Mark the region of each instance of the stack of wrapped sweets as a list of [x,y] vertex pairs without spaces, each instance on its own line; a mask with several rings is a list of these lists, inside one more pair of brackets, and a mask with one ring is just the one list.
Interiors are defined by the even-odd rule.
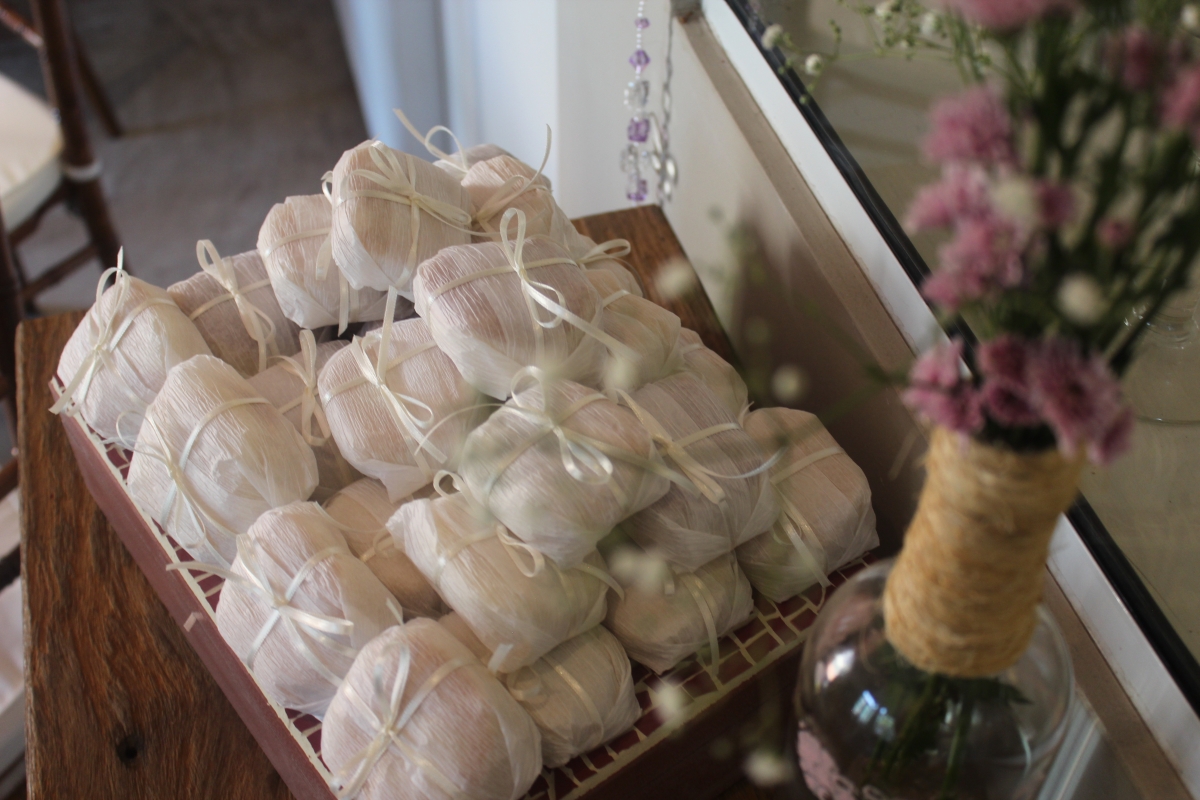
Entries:
[[[162,387],[171,369],[193,356],[212,354],[198,330],[165,291],[127,274],[120,264],[104,272],[98,284],[96,299],[64,347],[57,370],[60,397],[50,409],[55,413],[77,414],[101,437],[132,448],[145,412]],[[114,282],[105,290],[110,278]]]
[[285,316],[273,291],[264,264],[256,250],[223,259],[210,240],[200,240],[195,251],[203,271],[168,288],[168,293],[178,306],[194,322],[213,354],[230,364],[247,378],[266,368],[270,356],[295,354],[299,348],[299,327]]
[[737,559],[757,592],[779,603],[818,583],[829,586],[827,575],[879,545],[869,485],[862,471],[839,446],[816,417],[806,412],[783,408],[767,408],[750,412],[744,419],[745,430],[765,450],[785,449],[770,471],[770,478],[781,512],[771,530],[737,547]]
[[[291,709],[323,716],[322,753],[342,797],[517,800],[545,766],[557,767],[627,731],[640,716],[629,658],[659,673],[702,651],[718,666],[719,640],[753,615],[752,588],[777,603],[804,591],[878,543],[867,480],[812,415],[782,408],[748,412],[747,387],[737,372],[667,310],[644,298],[638,279],[620,260],[631,251],[625,239],[598,244],[574,231],[541,173],[492,144],[445,154],[429,144],[436,166],[371,141],[347,151],[327,178],[329,194],[286,198],[266,216],[255,251],[223,259],[208,240],[196,245],[203,272],[164,291],[112,269],[60,359],[58,412],[77,414],[103,438],[134,449],[126,486],[131,497],[192,560],[171,567],[223,577],[216,612],[218,629],[270,698]],[[596,550],[614,532],[635,542],[627,550],[655,569],[629,571]]]
[[438,617],[447,612],[445,604],[429,582],[397,545],[386,525],[391,516],[406,502],[428,495],[428,490],[419,490],[416,497],[405,497],[399,502],[392,502],[383,484],[371,478],[363,478],[344,488],[324,503],[325,511],[343,535],[352,553],[367,566],[400,603],[406,618],[414,616]]
[[367,322],[382,320],[387,293],[370,289],[357,289],[351,286],[332,257],[330,234],[332,223],[332,205],[324,195],[289,196],[285,201],[272,207],[259,231],[257,246],[282,311],[291,320],[301,327],[311,329],[337,325],[340,335],[351,322]]

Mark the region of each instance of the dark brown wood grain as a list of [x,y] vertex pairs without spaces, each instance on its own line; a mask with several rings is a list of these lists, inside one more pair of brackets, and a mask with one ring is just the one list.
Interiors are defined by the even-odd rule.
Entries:
[[48,387],[62,347],[82,315],[77,313],[24,322],[18,335],[23,577],[27,700],[26,711],[28,790],[30,798],[288,798],[285,786],[91,497],[73,457],[62,422],[47,410],[52,402]]
[[736,357],[728,336],[721,327],[709,298],[700,286],[698,278],[693,283],[694,289],[679,297],[667,298],[658,290],[656,276],[662,266],[676,259],[687,260],[660,206],[640,206],[634,208],[581,218],[573,221],[578,230],[598,243],[622,237],[630,242],[633,251],[624,259],[639,278],[647,298],[675,313],[684,326],[697,332],[707,347],[732,363],[736,363]]

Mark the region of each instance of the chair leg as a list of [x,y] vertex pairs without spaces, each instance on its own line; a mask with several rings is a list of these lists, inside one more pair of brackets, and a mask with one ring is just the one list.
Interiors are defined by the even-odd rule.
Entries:
[[15,344],[17,327],[22,317],[20,305],[16,265],[2,216],[0,212],[0,376],[7,385],[2,399],[12,442],[17,442],[17,389]]
[[123,136],[124,130],[107,94],[96,75],[90,59],[77,34],[72,29],[72,37],[81,81],[90,104],[96,113],[109,137],[116,138]]

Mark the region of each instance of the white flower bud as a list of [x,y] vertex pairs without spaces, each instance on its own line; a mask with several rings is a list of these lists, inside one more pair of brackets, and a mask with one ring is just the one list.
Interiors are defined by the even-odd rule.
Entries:
[[771,380],[771,387],[772,393],[777,401],[782,404],[790,404],[800,399],[804,394],[807,388],[807,377],[803,371],[791,364],[785,364],[776,369]]
[[678,299],[692,290],[696,281],[695,273],[691,266],[685,259],[675,258],[662,265],[657,272],[654,279],[656,287],[664,300]]
[[886,0],[877,5],[874,10],[875,17],[883,21],[887,21],[892,18],[897,8],[898,4],[895,0]]
[[1102,318],[1106,310],[1106,303],[1102,289],[1095,279],[1088,275],[1080,273],[1073,273],[1065,277],[1060,284],[1057,293],[1057,303],[1064,316],[1074,323],[1085,327],[1093,325]]
[[934,11],[930,11],[922,16],[920,27],[921,34],[927,37],[932,37],[941,33],[941,15]]
[[767,49],[775,47],[779,42],[784,34],[784,30],[782,25],[776,23],[769,26],[765,29],[761,37],[762,46]]
[[1001,214],[1010,219],[1026,230],[1031,230],[1037,225],[1039,213],[1039,204],[1033,181],[1024,176],[1014,175],[1000,180],[992,188],[990,194],[993,205]]
[[792,776],[790,763],[779,754],[765,750],[756,750],[747,757],[743,765],[744,770],[749,780],[758,787],[770,787],[782,784],[790,780]]
[[653,692],[656,702],[654,708],[656,713],[665,726],[672,729],[683,723],[686,710],[691,701],[685,691],[677,684],[665,680],[658,683],[658,690]]
[[819,76],[823,71],[825,67],[825,61],[819,54],[811,54],[806,59],[804,64],[805,72],[812,76]]
[[1188,31],[1193,33],[1200,32],[1200,7],[1196,4],[1188,4],[1183,7],[1180,20],[1183,28]]

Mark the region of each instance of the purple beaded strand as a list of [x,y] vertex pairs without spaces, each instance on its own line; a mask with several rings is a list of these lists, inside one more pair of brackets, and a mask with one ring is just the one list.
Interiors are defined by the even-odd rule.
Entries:
[[648,184],[642,173],[643,167],[648,165],[650,154],[638,145],[645,145],[651,134],[651,121],[646,109],[649,101],[650,84],[642,75],[651,60],[642,45],[643,31],[649,27],[650,21],[644,14],[645,0],[640,0],[635,20],[636,36],[635,50],[628,60],[635,73],[634,78],[627,86],[625,93],[625,104],[633,113],[627,128],[628,143],[621,153],[621,169],[628,174],[626,198],[635,204],[645,202],[648,197]]

